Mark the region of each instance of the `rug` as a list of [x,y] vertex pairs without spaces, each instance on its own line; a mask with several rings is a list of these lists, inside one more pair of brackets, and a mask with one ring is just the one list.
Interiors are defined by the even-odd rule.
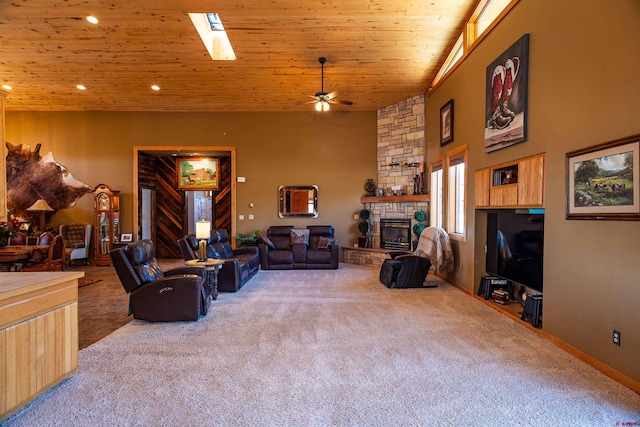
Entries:
[[78,286],[79,288],[98,282],[102,281],[99,279],[81,278],[82,279],[78,279]]

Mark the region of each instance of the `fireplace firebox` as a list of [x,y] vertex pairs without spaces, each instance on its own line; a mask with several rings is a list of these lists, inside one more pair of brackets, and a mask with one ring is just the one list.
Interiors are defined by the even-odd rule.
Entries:
[[380,247],[386,249],[411,250],[411,219],[403,219],[391,218],[393,219],[382,218],[380,221]]

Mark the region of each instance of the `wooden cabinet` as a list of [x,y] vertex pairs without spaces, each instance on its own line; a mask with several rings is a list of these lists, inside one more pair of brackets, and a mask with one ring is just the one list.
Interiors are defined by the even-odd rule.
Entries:
[[0,422],[29,402],[70,375],[78,366],[78,317],[77,300],[78,290],[77,279],[84,276],[84,272],[57,272],[35,273],[24,272],[7,274],[0,278]]
[[480,169],[476,171],[476,189],[475,200],[477,208],[508,207],[544,207],[545,154],[535,156],[497,165],[489,168]]
[[99,184],[94,190],[95,215],[94,236],[94,257],[92,261],[92,265],[105,266],[111,266],[110,254],[114,244],[119,242],[119,191],[114,191],[104,184]]
[[490,207],[490,188],[491,180],[490,178],[491,174],[491,170],[488,168],[476,170],[476,184],[475,203],[476,207]]
[[544,154],[529,158],[519,161],[518,201],[518,205],[533,206],[544,206],[544,197],[545,159]]

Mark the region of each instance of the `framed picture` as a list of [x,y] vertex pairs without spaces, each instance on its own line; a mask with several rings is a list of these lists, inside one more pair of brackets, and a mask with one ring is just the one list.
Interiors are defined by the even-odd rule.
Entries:
[[567,202],[567,219],[640,220],[640,197],[639,174],[640,134],[612,141],[567,153],[566,158]]
[[120,241],[123,242],[132,242],[133,240],[133,234],[131,233],[122,233],[121,236]]
[[525,34],[490,64],[486,70],[486,98],[485,121],[485,152],[492,152],[525,141],[527,136],[528,69],[529,34]]
[[218,172],[219,166],[219,159],[210,157],[179,157],[176,164],[177,178],[177,185],[179,189],[192,190],[215,190],[219,189],[219,176]]
[[452,98],[445,104],[441,107],[440,112],[440,141],[441,147],[453,141],[454,135],[454,102]]

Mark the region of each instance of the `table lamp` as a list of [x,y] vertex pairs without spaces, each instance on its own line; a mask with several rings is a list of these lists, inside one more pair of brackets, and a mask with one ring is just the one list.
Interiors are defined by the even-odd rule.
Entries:
[[55,210],[48,204],[46,200],[42,199],[38,199],[34,204],[25,210],[30,211],[40,211],[40,232],[44,231],[45,223],[45,212]]
[[210,227],[211,223],[208,221],[203,220],[196,222],[196,239],[199,240],[199,245],[198,249],[199,261],[206,261],[207,257],[206,249],[207,241],[206,241],[210,236],[211,231]]

